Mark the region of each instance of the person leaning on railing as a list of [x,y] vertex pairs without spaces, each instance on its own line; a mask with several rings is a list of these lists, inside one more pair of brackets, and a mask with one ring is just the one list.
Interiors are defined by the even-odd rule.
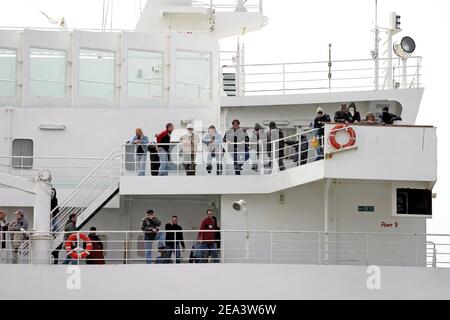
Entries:
[[343,123],[347,125],[354,122],[353,121],[352,115],[349,111],[347,104],[342,104],[341,107],[341,109],[335,113],[334,122],[339,123]]
[[216,233],[216,224],[213,219],[213,209],[208,209],[206,218],[202,220],[199,230],[200,230],[197,237],[197,241],[201,244],[200,249],[201,247],[201,256],[199,263],[208,263],[208,256],[212,256],[212,263],[218,263],[219,261],[218,256],[218,252],[215,233]]
[[217,130],[215,126],[211,125],[208,130],[204,135],[202,141],[206,145],[207,155],[207,171],[210,175],[212,171],[212,162],[214,158],[216,162],[217,172],[216,170],[217,175],[221,175],[223,171],[223,155],[224,151],[222,145],[222,136]]
[[389,107],[384,107],[380,116],[379,120],[381,124],[389,125],[393,125],[395,122],[396,121],[402,121],[402,119],[401,117],[396,115],[389,112]]
[[368,125],[379,125],[381,124],[379,120],[375,117],[374,113],[371,112],[367,114],[366,119],[360,122],[361,124]]
[[267,146],[267,133],[265,129],[257,122],[254,127],[253,131],[248,134],[249,142],[249,152],[251,167],[253,171],[258,172],[260,160],[264,160],[264,146]]
[[13,264],[18,262],[18,256],[20,247],[24,241],[28,240],[28,236],[26,232],[29,226],[28,222],[24,217],[24,212],[18,209],[14,214],[16,217],[16,221],[10,223],[8,227],[8,231],[13,231],[12,238],[12,244]]
[[6,221],[6,213],[2,210],[0,210],[0,263],[3,263],[7,261],[7,248],[6,233],[8,230],[8,224]]
[[[77,227],[76,226],[77,220],[77,216],[75,213],[71,213],[73,214],[70,214],[67,222],[64,228],[64,241],[66,241],[70,236],[71,235],[78,231]],[[76,264],[77,262],[76,260],[72,259],[72,257],[68,253],[65,259],[62,264],[66,265],[69,264]],[[75,246],[73,242],[72,244],[72,248],[76,247],[76,244]]]
[[246,160],[246,151],[248,139],[247,133],[240,126],[240,121],[236,119],[232,123],[232,128],[228,129],[225,134],[224,138],[224,142],[227,143],[227,151],[232,155],[234,167],[235,175],[241,175],[242,168]]
[[317,154],[319,160],[323,158],[323,149],[322,142],[324,134],[324,128],[326,123],[330,123],[331,119],[330,115],[326,114],[323,109],[324,108],[318,107],[317,111],[317,115],[315,119],[314,120],[314,129],[317,129],[316,136],[316,137],[318,141],[318,146],[316,150]]
[[152,264],[152,254],[153,242],[159,240],[159,228],[157,228],[161,226],[161,221],[156,217],[153,209],[149,209],[147,212],[146,217],[143,218],[141,224],[141,229],[144,233],[145,255],[147,264]]
[[170,159],[170,149],[171,135],[174,129],[174,125],[172,123],[168,123],[165,130],[163,130],[160,134],[156,135],[157,143],[159,144],[158,149],[160,163],[159,172],[159,176],[166,176],[168,175]]
[[186,175],[191,176],[195,176],[196,172],[196,159],[197,149],[200,142],[199,136],[194,132],[194,128],[193,124],[187,124],[187,131],[180,139],[180,141],[182,156],[183,165],[185,169]]
[[136,145],[136,164],[138,172],[138,176],[145,176],[146,159],[147,153],[147,149],[149,142],[148,136],[144,135],[142,128],[137,128],[135,132],[135,136],[130,140],[130,143]]

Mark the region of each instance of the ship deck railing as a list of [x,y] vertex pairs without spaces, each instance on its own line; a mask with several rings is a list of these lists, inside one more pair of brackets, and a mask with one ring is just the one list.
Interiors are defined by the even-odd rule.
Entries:
[[[143,231],[100,231],[96,231],[101,243],[93,243],[94,247],[87,258],[69,259],[72,264],[144,264],[149,262],[156,263],[224,263],[269,264],[322,265],[368,265],[444,268],[450,267],[450,234],[392,233],[301,231],[265,230],[221,230],[217,231],[201,230],[182,230],[185,249],[179,246],[180,257],[178,261],[170,245],[178,241],[176,232],[160,230],[155,240],[145,240]],[[49,262],[62,264],[72,252],[82,253],[85,248],[79,234],[89,235],[89,231],[46,233],[33,231],[21,232],[3,231],[6,248],[1,250],[0,264],[38,264],[49,263],[48,259],[41,260],[52,255],[58,260]],[[39,241],[47,241],[45,235],[52,235],[56,239],[58,234],[76,234],[78,239],[73,242],[70,250],[66,250],[66,244],[55,251],[51,249],[43,255]],[[216,240],[202,242],[216,245],[205,247],[198,239],[199,233],[213,233]],[[168,233],[172,233],[173,241],[165,241]],[[148,255],[150,250],[152,254],[150,259]]]
[[[330,60],[303,62],[281,63],[247,64],[232,63],[221,66],[223,78],[222,88],[233,87],[232,95],[240,97],[246,96],[277,95],[316,93],[383,90],[389,90],[421,88],[421,71],[422,57],[414,56],[406,59],[393,58],[363,59],[339,60]],[[223,61],[230,61],[230,52],[225,52]],[[234,57],[240,56],[237,52]]]

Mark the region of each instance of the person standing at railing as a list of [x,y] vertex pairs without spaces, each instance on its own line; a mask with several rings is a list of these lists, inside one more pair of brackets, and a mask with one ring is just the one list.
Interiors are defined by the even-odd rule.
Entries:
[[159,239],[159,229],[161,222],[155,215],[153,209],[148,209],[146,217],[142,218],[141,226],[141,230],[144,231],[144,235],[145,253],[147,265],[152,263],[152,254],[153,242],[157,242]]
[[351,122],[349,123],[356,124],[357,124],[361,122],[361,115],[359,111],[357,111],[355,103],[351,103],[348,109],[351,116]]
[[156,143],[152,143],[148,146],[148,150],[150,154],[150,163],[151,175],[153,176],[157,176],[159,175],[160,161],[157,145]]
[[160,163],[159,172],[159,176],[166,176],[168,175],[170,159],[170,149],[171,135],[174,129],[174,125],[171,123],[166,124],[166,129],[156,136],[158,145],[159,143],[158,150]]
[[224,137],[224,141],[228,146],[228,152],[232,155],[234,167],[235,175],[241,175],[242,168],[246,160],[246,142],[248,142],[248,137],[246,133],[240,126],[240,121],[236,119],[232,123],[232,128],[228,129]]
[[258,123],[256,123],[253,132],[248,135],[249,139],[249,150],[250,162],[252,166],[252,171],[258,172],[259,168],[259,163],[264,162],[264,149],[267,145],[267,134],[265,129]]
[[[77,227],[76,226],[77,220],[77,216],[75,213],[71,213],[73,214],[70,214],[67,222],[64,228],[64,242],[73,234],[78,231]],[[71,264],[76,264],[77,262],[76,260],[72,259],[72,257],[68,254],[67,254],[65,259],[62,264],[66,265]],[[71,247],[73,248],[77,246],[76,245]]]
[[335,113],[334,122],[338,123],[342,123],[346,125],[348,125],[353,122],[352,116],[350,112],[349,111],[347,104],[342,104],[341,106],[341,110],[340,110]]
[[6,221],[6,213],[2,210],[0,210],[0,263],[6,263],[7,261],[7,244],[6,233],[8,230],[8,224]]
[[178,217],[174,215],[171,219],[171,222],[165,225],[166,236],[165,240],[166,258],[169,262],[174,252],[176,261],[177,264],[181,263],[181,247],[184,252],[185,248],[185,244],[183,236],[182,227],[178,223]]
[[207,171],[210,175],[212,171],[212,164],[214,158],[216,160],[217,172],[216,170],[217,175],[221,175],[223,170],[223,155],[222,140],[222,136],[217,130],[215,126],[211,125],[208,130],[204,135],[202,141],[206,145],[207,155]]
[[145,174],[147,150],[149,144],[149,140],[147,136],[145,135],[144,134],[142,129],[141,128],[137,128],[135,132],[135,136],[131,139],[130,143],[135,145],[136,147],[136,152],[135,156],[136,158],[135,162],[137,167],[138,175],[139,176],[145,176]]
[[213,210],[208,208],[207,212],[207,216],[201,223],[199,230],[200,230],[197,237],[197,241],[201,244],[200,249],[201,247],[201,254],[200,263],[208,263],[208,256],[212,256],[212,263],[218,263],[219,261],[218,256],[218,252],[215,233],[216,233],[216,225],[213,219]]
[[294,162],[297,166],[301,166],[307,164],[308,158],[309,142],[305,136],[304,135],[300,135],[298,140],[293,140],[295,141],[290,140],[286,141],[286,145],[290,146],[295,149],[293,150],[295,151],[294,156]]
[[281,129],[277,127],[275,122],[271,121],[269,125],[269,131],[267,137],[268,154],[271,159],[271,164],[273,168],[275,161],[278,161],[278,167],[281,172],[285,170],[284,160],[285,154],[285,146],[284,135]]
[[389,112],[389,107],[385,107],[382,109],[382,113],[379,120],[382,123],[380,124],[388,125],[392,125],[396,122],[394,121],[402,121],[402,119],[401,117],[396,115]]
[[27,232],[29,226],[28,222],[24,217],[24,212],[18,209],[14,214],[16,217],[16,221],[10,223],[8,227],[8,231],[13,231],[12,238],[12,246],[13,264],[18,263],[19,249],[23,242],[28,240],[28,236],[26,232]]
[[199,136],[194,132],[194,128],[193,124],[187,124],[187,132],[180,138],[180,142],[182,155],[182,159],[183,163],[186,173],[186,175],[191,176],[195,176],[196,172],[196,157],[198,146],[200,142]]
[[317,147],[316,151],[318,156],[317,160],[321,160],[323,157],[323,146],[324,128],[326,123],[330,123],[331,119],[330,115],[326,114],[323,109],[324,108],[318,107],[317,111],[317,115],[315,119],[314,120],[314,129],[317,129],[316,136],[317,142]]
[[[52,188],[51,195],[51,227],[53,232],[56,232],[59,228],[58,217],[59,211],[58,204],[57,193],[55,188]],[[58,263],[58,256],[59,252],[60,251],[56,250],[51,253],[51,254],[53,258],[53,263],[56,264]]]
[[[90,232],[88,236],[92,243],[93,247],[90,253],[86,258],[86,264],[91,265],[103,265],[105,264],[104,255],[104,251],[103,253],[104,248],[103,243],[99,237],[96,233],[97,229],[95,227],[91,227]],[[84,243],[84,246],[86,250],[86,243]]]
[[380,123],[378,119],[376,118],[374,113],[370,112],[367,115],[365,120],[361,122],[361,124],[370,125],[379,125]]

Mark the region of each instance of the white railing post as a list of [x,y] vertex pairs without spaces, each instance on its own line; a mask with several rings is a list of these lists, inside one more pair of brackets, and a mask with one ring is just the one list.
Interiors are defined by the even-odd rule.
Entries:
[[366,233],[366,265],[369,266],[369,235],[370,234]]
[[283,64],[282,67],[282,94],[285,95],[285,64]]
[[272,152],[272,174],[276,174],[274,173],[278,172],[279,167],[278,166],[278,159],[276,158],[277,150],[275,149],[276,145],[275,141],[271,141],[272,150],[271,154]]
[[270,231],[270,264],[273,264],[273,231]]
[[318,262],[320,266],[322,264],[321,253],[322,253],[321,250],[321,245],[322,243],[321,238],[322,234],[320,231],[318,235],[319,237],[319,242],[318,240],[319,245],[318,248],[318,259],[319,257]]
[[125,263],[127,266],[128,262],[129,256],[128,258],[129,250],[129,234],[127,230],[125,233],[126,238],[125,241]]
[[262,13],[263,13],[263,0],[259,0],[259,12]]

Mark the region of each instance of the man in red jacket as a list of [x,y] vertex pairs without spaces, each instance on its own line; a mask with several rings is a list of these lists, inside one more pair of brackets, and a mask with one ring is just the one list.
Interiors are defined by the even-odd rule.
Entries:
[[207,263],[208,252],[212,259],[212,263],[219,263],[218,255],[218,251],[216,242],[215,229],[216,224],[213,218],[213,210],[208,208],[207,212],[207,216],[201,223],[199,230],[200,230],[198,234],[197,239],[201,245],[201,256],[200,263]]
[[168,123],[165,130],[158,135],[156,137],[158,145],[158,150],[160,163],[159,170],[159,176],[166,176],[168,175],[170,159],[170,149],[171,135],[174,129],[174,125],[172,123]]

